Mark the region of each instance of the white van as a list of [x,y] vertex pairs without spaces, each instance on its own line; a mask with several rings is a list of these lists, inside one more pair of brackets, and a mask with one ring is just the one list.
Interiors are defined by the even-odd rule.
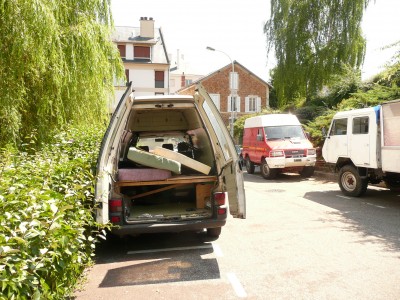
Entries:
[[207,229],[208,236],[218,237],[226,221],[228,205],[230,214],[238,218],[245,218],[245,196],[243,182],[243,177],[235,147],[218,111],[204,88],[199,85],[194,96],[170,95],[133,97],[130,84],[115,110],[102,142],[97,165],[97,180],[95,188],[95,194],[97,221],[102,224],[113,223],[112,232],[119,236],[158,232],[172,232]]

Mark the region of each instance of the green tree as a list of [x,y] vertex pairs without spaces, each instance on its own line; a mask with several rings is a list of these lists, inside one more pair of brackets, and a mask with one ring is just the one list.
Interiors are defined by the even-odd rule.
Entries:
[[274,87],[276,91],[280,107],[293,101],[297,98],[304,98],[309,99],[331,80],[331,76],[340,73],[342,65],[345,64],[357,69],[363,63],[366,43],[362,36],[361,23],[364,10],[368,6],[369,0],[271,0],[271,17],[263,28],[266,34],[269,54],[273,48],[277,63],[273,73]]
[[26,136],[34,132],[39,141],[44,141],[56,130],[68,123],[82,124],[103,121],[106,116],[107,101],[113,94],[113,75],[120,77],[123,71],[122,64],[117,50],[110,37],[113,26],[109,0],[92,0],[88,1],[72,0],[0,0],[0,124],[0,147],[9,144],[17,144]]

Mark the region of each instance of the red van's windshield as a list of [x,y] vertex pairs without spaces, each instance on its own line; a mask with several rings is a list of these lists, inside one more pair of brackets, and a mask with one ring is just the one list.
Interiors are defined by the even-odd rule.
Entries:
[[266,138],[267,140],[280,139],[306,139],[305,135],[300,125],[287,125],[285,126],[272,126],[264,127],[265,135],[266,133]]

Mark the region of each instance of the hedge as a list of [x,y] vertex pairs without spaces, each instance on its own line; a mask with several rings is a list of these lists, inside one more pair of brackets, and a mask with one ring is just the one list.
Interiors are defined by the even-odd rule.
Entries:
[[30,146],[35,144],[34,137],[18,151],[7,149],[0,149],[0,299],[63,299],[72,294],[85,268],[92,263],[96,240],[105,233],[95,222],[93,215],[94,183],[94,171],[100,143],[105,128],[92,127],[70,128],[58,134],[52,142],[38,151]]

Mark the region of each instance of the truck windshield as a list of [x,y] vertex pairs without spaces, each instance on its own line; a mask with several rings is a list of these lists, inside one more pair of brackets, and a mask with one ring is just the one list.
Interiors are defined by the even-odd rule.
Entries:
[[285,126],[270,126],[264,127],[265,135],[266,133],[266,138],[267,140],[280,139],[306,139],[305,135],[300,125],[287,125]]

